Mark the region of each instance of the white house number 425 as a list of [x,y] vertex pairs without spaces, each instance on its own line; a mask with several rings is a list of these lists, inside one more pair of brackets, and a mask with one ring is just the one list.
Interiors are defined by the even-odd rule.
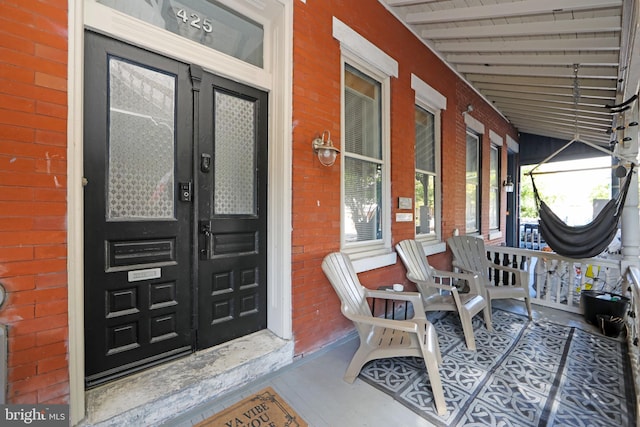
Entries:
[[212,24],[210,20],[206,18],[202,19],[198,14],[192,13],[188,16],[184,9],[179,9],[176,13],[177,17],[181,19],[185,23],[187,23],[191,26],[195,28],[200,29],[208,33],[212,33]]

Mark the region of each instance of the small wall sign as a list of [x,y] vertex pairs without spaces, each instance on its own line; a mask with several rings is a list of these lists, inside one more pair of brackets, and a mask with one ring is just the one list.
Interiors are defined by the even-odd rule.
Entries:
[[413,214],[411,213],[396,213],[396,222],[412,222],[413,220]]
[[398,208],[401,209],[411,209],[412,207],[412,199],[407,197],[399,197],[398,202]]

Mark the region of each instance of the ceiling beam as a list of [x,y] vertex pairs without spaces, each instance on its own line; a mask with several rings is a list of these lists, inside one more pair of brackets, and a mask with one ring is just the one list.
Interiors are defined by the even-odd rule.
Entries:
[[[458,64],[460,65],[455,65],[455,69],[459,72],[464,74],[468,73],[525,76],[530,76],[534,74],[538,76],[553,77],[568,77],[573,78],[573,67],[565,66],[538,66],[535,68],[528,66],[523,66],[513,65],[509,66],[503,65],[495,66]],[[616,67],[602,67],[581,66],[579,70],[579,78],[593,78],[618,79],[618,72]]]
[[[520,132],[522,132],[537,135],[546,136],[554,138],[570,140],[576,136],[574,131],[561,128],[559,129],[551,126],[547,127],[542,126],[534,128],[525,125],[517,127]],[[605,147],[609,145],[610,139],[590,132],[580,132],[581,139],[586,139],[590,142],[601,144]]]
[[552,35],[565,34],[611,32],[617,32],[621,30],[621,20],[619,16],[609,16],[605,17],[553,21],[475,26],[463,26],[447,28],[429,29],[422,30],[419,35],[423,38],[436,41],[446,39],[486,38],[494,37]]
[[[575,120],[570,114],[547,112],[549,111],[518,109],[509,109],[508,119],[511,121],[515,118],[530,117],[534,117],[539,119],[543,119],[547,121],[566,120]],[[590,115],[589,117],[579,116],[578,123],[590,124],[594,124],[606,131],[611,128],[611,121],[607,122],[605,121],[596,121]]]
[[438,1],[440,0],[386,0],[385,3],[390,6],[395,7],[411,5],[422,4]]
[[610,126],[606,125],[597,124],[587,120],[577,120],[564,117],[558,117],[525,113],[512,113],[507,117],[513,122],[520,121],[522,120],[530,122],[535,122],[539,121],[546,122],[552,122],[563,126],[575,128],[576,124],[580,127],[597,131],[607,134],[607,132],[610,128]]
[[533,54],[529,55],[523,54],[483,55],[459,54],[453,54],[445,55],[448,62],[455,64],[481,64],[514,65],[565,65],[580,64],[580,68],[584,65],[594,65],[618,67],[619,54],[597,54],[572,54],[568,55],[554,54],[539,54],[541,55]]
[[[574,102],[573,98],[561,96],[529,93],[486,90],[481,92],[490,99],[519,99],[523,102],[527,100],[534,100],[544,102],[559,103],[573,106]],[[605,109],[606,102],[590,99],[580,98],[578,105],[583,106],[601,107],[601,108]]]
[[583,38],[561,39],[560,38],[510,41],[474,41],[466,42],[462,41],[444,42],[439,42],[435,43],[435,48],[442,52],[543,52],[576,51],[584,50],[591,51],[619,51],[620,47],[618,37],[602,37],[600,38]]
[[[466,74],[466,78],[475,85],[477,83],[491,83],[509,85],[522,85],[544,87],[562,87],[573,88],[573,77],[561,77],[509,76],[501,76],[481,74]],[[579,78],[579,85],[581,89],[591,89],[616,90],[617,85],[613,79],[608,80],[604,79],[595,79]]]
[[[539,126],[548,128],[552,127],[560,129],[565,129],[568,131],[575,131],[576,127],[575,122],[567,122],[560,120],[553,121],[524,116],[520,117],[514,116],[512,123],[517,124],[526,124],[535,127]],[[609,138],[610,136],[607,132],[607,128],[598,127],[588,124],[579,124],[577,126],[578,133],[586,132],[590,132],[593,134],[605,139]]]
[[576,112],[583,117],[587,117],[592,120],[610,125],[612,125],[613,115],[609,113],[603,108],[596,109],[582,106],[576,110],[572,107],[561,107],[562,104],[550,104],[542,102],[530,101],[524,103],[511,99],[500,99],[494,103],[502,112],[517,111],[530,111],[533,113],[545,113],[570,117],[574,117]]
[[423,12],[410,13],[406,15],[407,24],[423,24],[445,22],[503,18],[515,16],[521,16],[545,14],[550,14],[556,12],[565,12],[614,7],[620,7],[623,0],[526,0],[509,3],[492,4],[486,5],[456,8]]
[[562,133],[568,135],[576,135],[574,134],[588,135],[592,138],[596,138],[602,141],[611,141],[610,135],[609,135],[599,129],[591,129],[588,127],[582,126],[578,126],[577,131],[575,125],[567,126],[553,122],[547,121],[540,121],[528,119],[524,119],[523,121],[514,120],[513,123],[519,130],[525,129],[543,129],[552,130],[558,133]]
[[[482,91],[487,90],[502,90],[510,92],[535,93],[549,95],[565,96],[573,100],[574,94],[573,88],[553,87],[528,86],[524,85],[511,85],[491,83],[476,83],[475,86]],[[615,104],[616,93],[615,89],[603,90],[594,90],[579,88],[579,94],[580,98],[584,98],[603,99],[608,103]]]

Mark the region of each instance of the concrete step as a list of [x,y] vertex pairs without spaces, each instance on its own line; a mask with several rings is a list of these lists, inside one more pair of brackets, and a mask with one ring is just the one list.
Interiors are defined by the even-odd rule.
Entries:
[[187,357],[175,360],[97,387],[86,392],[86,418],[79,424],[83,426],[129,426],[156,425],[176,417],[182,413],[279,369],[293,362],[294,342],[278,338],[268,330],[264,330],[212,348],[197,352]]

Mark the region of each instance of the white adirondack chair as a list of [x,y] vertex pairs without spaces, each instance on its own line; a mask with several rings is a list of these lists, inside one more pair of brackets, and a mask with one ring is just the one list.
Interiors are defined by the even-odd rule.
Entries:
[[[453,253],[453,265],[463,271],[478,274],[486,291],[489,309],[491,311],[491,301],[494,299],[523,298],[525,302],[529,319],[532,319],[532,315],[529,288],[529,279],[526,271],[508,266],[499,265],[489,261],[484,241],[481,237],[460,235],[449,238],[447,242]],[[493,275],[498,274],[500,278],[503,272],[513,276],[512,284],[507,283],[497,286],[490,275],[490,269],[493,269]]]
[[[420,296],[414,292],[395,292],[371,290],[362,286],[348,256],[338,251],[326,256],[322,263],[322,268],[341,301],[341,310],[343,315],[354,323],[360,337],[360,345],[353,357],[345,373],[344,380],[349,383],[353,382],[365,364],[374,359],[408,356],[423,357],[431,384],[437,413],[443,416],[447,411],[438,365],[442,363],[440,350],[435,329],[425,316]],[[413,304],[415,314],[413,318],[405,320],[384,319],[373,316],[367,298],[383,298],[409,302]]]
[[[422,298],[423,304],[426,311],[456,311],[459,315],[468,349],[475,350],[476,346],[472,323],[472,318],[482,310],[487,329],[491,332],[492,328],[490,311],[478,276],[474,274],[468,274],[437,270],[430,266],[421,244],[415,240],[402,240],[396,245],[396,249],[407,270],[407,278],[416,284]],[[453,283],[453,279],[466,280],[471,290],[467,293],[459,293]],[[442,283],[442,279],[446,279],[450,284]]]

